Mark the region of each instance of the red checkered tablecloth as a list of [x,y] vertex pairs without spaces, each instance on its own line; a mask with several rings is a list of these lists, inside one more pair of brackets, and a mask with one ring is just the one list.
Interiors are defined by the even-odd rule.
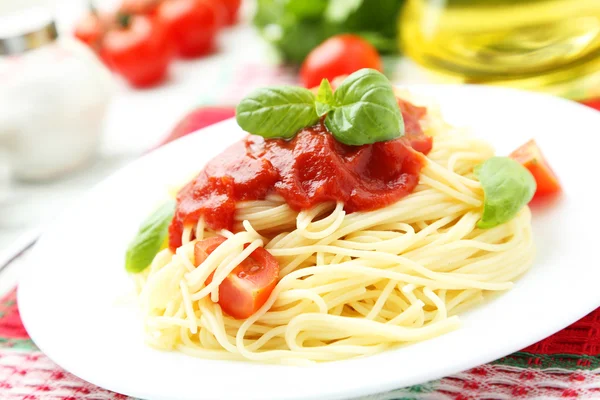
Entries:
[[[507,399],[551,399],[600,398],[600,308],[574,324],[552,336],[527,348],[496,361],[440,380],[367,397],[362,400],[420,399],[443,400]],[[0,301],[0,398],[8,400],[24,400],[129,399],[125,396],[102,389],[84,381],[65,371],[40,352],[26,332],[20,320],[15,288]]]

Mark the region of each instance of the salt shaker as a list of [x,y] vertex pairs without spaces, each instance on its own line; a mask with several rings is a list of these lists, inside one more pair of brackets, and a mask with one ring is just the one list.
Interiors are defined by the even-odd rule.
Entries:
[[104,115],[114,88],[110,73],[90,50],[71,37],[59,37],[53,17],[44,9],[33,8],[9,15],[0,15],[0,148],[8,159],[13,175],[20,180],[42,180],[56,177],[80,165],[94,156],[98,147]]

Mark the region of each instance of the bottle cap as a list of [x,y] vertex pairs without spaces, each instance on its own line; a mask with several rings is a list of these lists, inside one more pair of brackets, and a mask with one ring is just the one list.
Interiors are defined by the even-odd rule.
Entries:
[[27,9],[12,13],[0,15],[0,55],[13,55],[23,53],[29,50],[38,48],[53,42],[57,39],[58,35],[55,22],[51,14],[45,8],[35,8]]

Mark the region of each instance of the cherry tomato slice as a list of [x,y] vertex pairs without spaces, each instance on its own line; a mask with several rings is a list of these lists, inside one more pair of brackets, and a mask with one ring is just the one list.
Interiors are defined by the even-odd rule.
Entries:
[[527,168],[533,175],[537,184],[536,196],[555,193],[561,190],[561,187],[557,177],[541,152],[536,142],[532,139],[510,154],[511,158],[517,161]]
[[[229,274],[219,286],[219,304],[224,312],[237,319],[244,319],[249,317],[265,304],[278,281],[279,265],[276,259],[264,248],[257,248]],[[220,237],[214,237],[197,242],[194,249],[195,263],[199,265],[221,244],[227,239]],[[206,284],[211,283],[213,274],[207,279]]]
[[[205,261],[208,256],[221,244],[226,241],[226,238],[219,236],[209,238],[199,241],[195,244],[194,251],[195,264],[198,266]],[[210,279],[212,280],[212,276]]]
[[319,85],[322,79],[326,78],[330,81],[341,75],[347,75],[364,68],[370,68],[382,71],[382,61],[376,49],[369,43],[358,36],[349,34],[343,34],[329,38],[310,52],[303,63],[300,72],[302,83],[308,88]]

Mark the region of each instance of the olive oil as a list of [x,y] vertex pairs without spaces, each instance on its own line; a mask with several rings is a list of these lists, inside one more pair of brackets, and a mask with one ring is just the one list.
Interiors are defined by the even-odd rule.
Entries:
[[600,73],[600,0],[408,0],[400,21],[401,46],[406,55],[431,70],[460,79],[465,82],[497,82],[532,88],[557,85]]

